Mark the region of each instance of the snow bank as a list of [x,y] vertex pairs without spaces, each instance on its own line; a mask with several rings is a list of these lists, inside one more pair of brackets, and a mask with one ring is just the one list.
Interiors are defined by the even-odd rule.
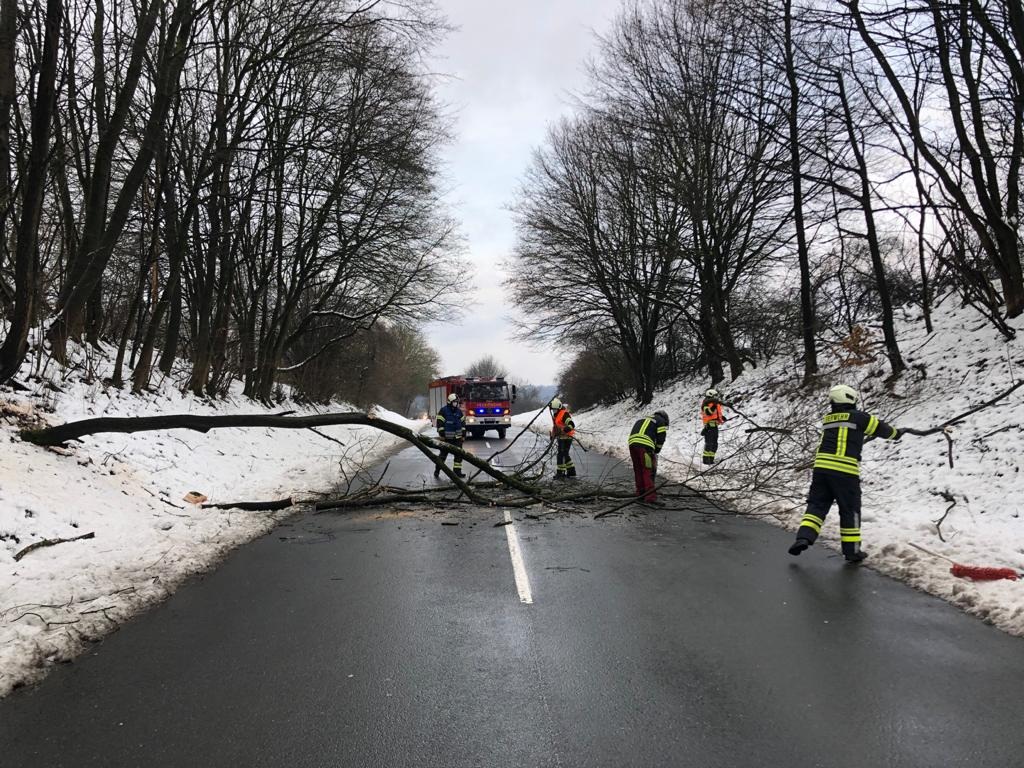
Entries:
[[[846,382],[862,391],[862,406],[896,426],[930,428],[1006,391],[1024,375],[1024,341],[1007,342],[972,309],[955,307],[951,298],[934,313],[935,333],[927,334],[920,318],[903,311],[897,333],[909,371],[890,387],[885,382],[887,368],[879,344],[873,362],[858,362],[841,347],[823,354],[821,386],[801,390],[799,358],[775,360],[723,387],[727,399],[735,399],[746,419],[726,410],[729,421],[720,432],[719,462],[709,473],[702,464],[699,407],[707,381],[681,381],[657,393],[651,406],[641,409],[628,401],[574,415],[582,442],[625,458],[628,431],[637,418],[661,408],[670,415],[671,426],[658,471],[729,502],[735,508],[795,531],[801,517],[821,415],[827,411],[826,392],[832,383]],[[924,438],[908,436],[897,442],[875,440],[864,446],[862,542],[871,567],[948,601],[1010,633],[1024,637],[1024,581],[972,582],[950,575],[950,562],[1024,569],[1024,387],[997,404],[966,419],[952,429],[954,468],[948,466],[946,439],[940,434]],[[838,549],[838,515],[833,508],[818,544]],[[787,430],[790,434],[760,430],[747,432],[755,426]],[[778,553],[780,564],[790,559],[784,549]],[[1012,323],[1024,335],[1024,319]],[[881,341],[880,329],[871,329],[874,340]],[[539,429],[549,429],[549,420],[541,418]],[[910,544],[916,544],[941,557],[926,554]]]
[[[270,530],[288,512],[274,513],[203,509],[183,500],[191,490],[205,495],[212,503],[283,498],[306,499],[327,491],[365,462],[376,462],[398,446],[400,439],[368,427],[324,427],[320,431],[346,444],[342,446],[308,430],[224,429],[202,434],[185,430],[88,436],[65,455],[19,441],[18,424],[43,415],[51,424],[96,416],[127,416],[184,413],[211,415],[295,411],[298,416],[318,411],[288,403],[273,409],[263,408],[236,394],[224,400],[202,401],[166,383],[154,393],[139,397],[79,378],[37,381],[38,392],[27,395],[0,395],[0,438],[7,447],[0,454],[0,695],[41,675],[49,665],[69,659],[141,609],[168,596],[188,576],[212,567],[231,549]],[[15,553],[42,539],[66,539],[94,532],[94,538],[37,549],[15,562]],[[417,430],[429,425],[379,410],[380,417]],[[341,404],[331,410],[353,410]]]

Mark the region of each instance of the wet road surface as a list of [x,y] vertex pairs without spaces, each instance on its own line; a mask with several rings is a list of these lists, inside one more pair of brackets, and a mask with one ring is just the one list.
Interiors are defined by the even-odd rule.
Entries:
[[[1024,765],[1019,693],[1024,689],[1024,643],[866,568],[848,568],[836,554],[819,547],[794,560],[784,553],[791,535],[756,521],[645,509],[628,518],[554,514],[534,521],[515,511],[508,527],[501,509],[461,508],[300,516],[231,556],[218,571],[195,581],[75,662],[55,670],[41,684],[0,701],[0,767],[19,766],[644,766],[999,767]],[[387,482],[432,487],[431,465],[409,450],[388,463]],[[598,455],[576,453],[582,476],[626,477],[629,468]],[[513,540],[518,544],[532,603],[524,603],[513,565]],[[490,439],[466,444],[484,455],[508,443]],[[519,444],[498,460],[507,465],[523,457]]]

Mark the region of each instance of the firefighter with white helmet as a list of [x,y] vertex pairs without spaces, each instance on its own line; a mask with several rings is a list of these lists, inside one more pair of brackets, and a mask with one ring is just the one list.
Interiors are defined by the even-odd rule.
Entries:
[[859,562],[867,556],[861,549],[861,503],[860,462],[865,438],[899,439],[902,435],[897,428],[856,407],[859,399],[858,392],[848,385],[839,384],[832,387],[829,393],[831,412],[824,417],[822,435],[817,449],[806,511],[801,520],[796,539],[788,550],[791,555],[799,555],[816,541],[833,501],[839,508],[841,548],[845,559],[853,564]]
[[[440,409],[436,417],[436,423],[439,439],[458,448],[462,448],[465,432],[465,422],[464,415],[458,404],[458,396],[455,392],[448,395],[446,404]],[[466,477],[462,471],[462,458],[454,454],[453,463],[454,474],[458,477]],[[449,452],[442,447],[438,458],[441,464],[445,463]],[[441,471],[440,466],[435,466],[434,477],[439,477]]]
[[704,438],[704,446],[702,460],[705,465],[713,465],[718,448],[719,426],[727,421],[723,411],[724,402],[721,395],[717,389],[711,388],[705,392],[705,396],[701,406],[701,416],[703,424],[701,434]]
[[576,470],[570,454],[570,450],[575,434],[575,426],[568,408],[558,397],[553,397],[549,404],[549,408],[552,419],[551,437],[557,441],[556,479],[576,477]]

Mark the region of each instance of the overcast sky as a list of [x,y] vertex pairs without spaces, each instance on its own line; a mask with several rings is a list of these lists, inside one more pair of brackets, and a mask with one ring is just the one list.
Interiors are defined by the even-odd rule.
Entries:
[[452,189],[449,202],[461,223],[469,256],[476,269],[474,295],[478,301],[461,324],[434,325],[427,328],[428,339],[442,357],[442,375],[462,373],[472,361],[488,353],[506,365],[512,377],[536,384],[554,383],[565,356],[548,349],[534,349],[512,340],[510,318],[514,311],[502,289],[501,261],[513,251],[514,231],[508,209],[534,148],[543,142],[548,125],[571,111],[571,95],[585,85],[584,63],[595,47],[594,32],[605,33],[617,11],[621,0],[517,0],[513,2],[486,0],[437,0],[452,25],[458,27],[438,50],[434,70],[449,74],[441,86],[441,98],[454,109],[456,140],[446,153],[448,179]]

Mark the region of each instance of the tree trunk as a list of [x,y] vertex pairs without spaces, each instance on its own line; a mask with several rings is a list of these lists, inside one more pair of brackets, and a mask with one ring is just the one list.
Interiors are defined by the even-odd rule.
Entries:
[[46,21],[42,61],[36,84],[36,96],[31,119],[31,134],[32,140],[27,174],[24,182],[20,222],[15,261],[15,308],[9,332],[0,351],[0,381],[7,381],[16,374],[25,357],[29,330],[34,320],[36,298],[39,290],[37,242],[45,191],[50,131],[56,96],[56,83],[58,48],[63,9],[61,0],[47,0]]
[[710,279],[702,274],[700,278],[700,302],[698,326],[704,343],[708,372],[713,386],[725,379],[721,349],[717,336],[717,323],[715,317],[714,301],[711,295]]
[[919,174],[915,172],[915,178],[921,203],[919,225],[917,236],[919,266],[921,278],[921,300],[927,334],[934,331],[931,314],[931,306],[930,285],[925,255],[925,230],[927,219],[924,191]]
[[860,188],[859,202],[864,215],[867,241],[878,293],[882,308],[882,318],[883,334],[888,357],[893,375],[898,377],[906,368],[899,349],[895,331],[892,305],[871,201],[872,193],[869,172],[860,141],[857,135],[853,117],[845,87],[844,77],[840,72],[837,76],[838,91],[843,110],[848,139],[855,157]]
[[714,313],[714,320],[716,328],[716,335],[721,344],[724,355],[730,369],[730,378],[734,381],[743,373],[744,367],[740,356],[736,347],[731,328],[724,308],[719,306]]
[[1011,255],[1005,259],[1006,266],[1001,275],[1003,286],[1003,292],[1006,305],[1006,318],[1015,318],[1024,313],[1024,275],[1019,255],[1013,259],[1013,254],[1019,254],[1018,238],[1012,228],[1004,224],[996,229],[996,238],[1002,252]]
[[792,0],[784,0],[784,37],[786,74],[789,86],[789,106],[787,115],[788,123],[793,192],[794,220],[800,276],[800,297],[802,333],[804,356],[804,384],[808,383],[818,372],[815,339],[816,321],[812,297],[809,253],[806,236],[803,205],[802,172],[800,145],[799,106],[799,84],[796,73],[792,32]]
[[182,309],[182,294],[180,272],[182,255],[179,255],[177,279],[167,285],[170,292],[169,307],[170,313],[163,345],[158,367],[165,376],[170,376],[177,353],[180,337],[183,314]]
[[9,240],[9,222],[15,192],[12,186],[12,176],[11,161],[12,153],[11,128],[16,96],[15,63],[17,7],[17,0],[0,0],[0,275],[6,271],[6,256]]

